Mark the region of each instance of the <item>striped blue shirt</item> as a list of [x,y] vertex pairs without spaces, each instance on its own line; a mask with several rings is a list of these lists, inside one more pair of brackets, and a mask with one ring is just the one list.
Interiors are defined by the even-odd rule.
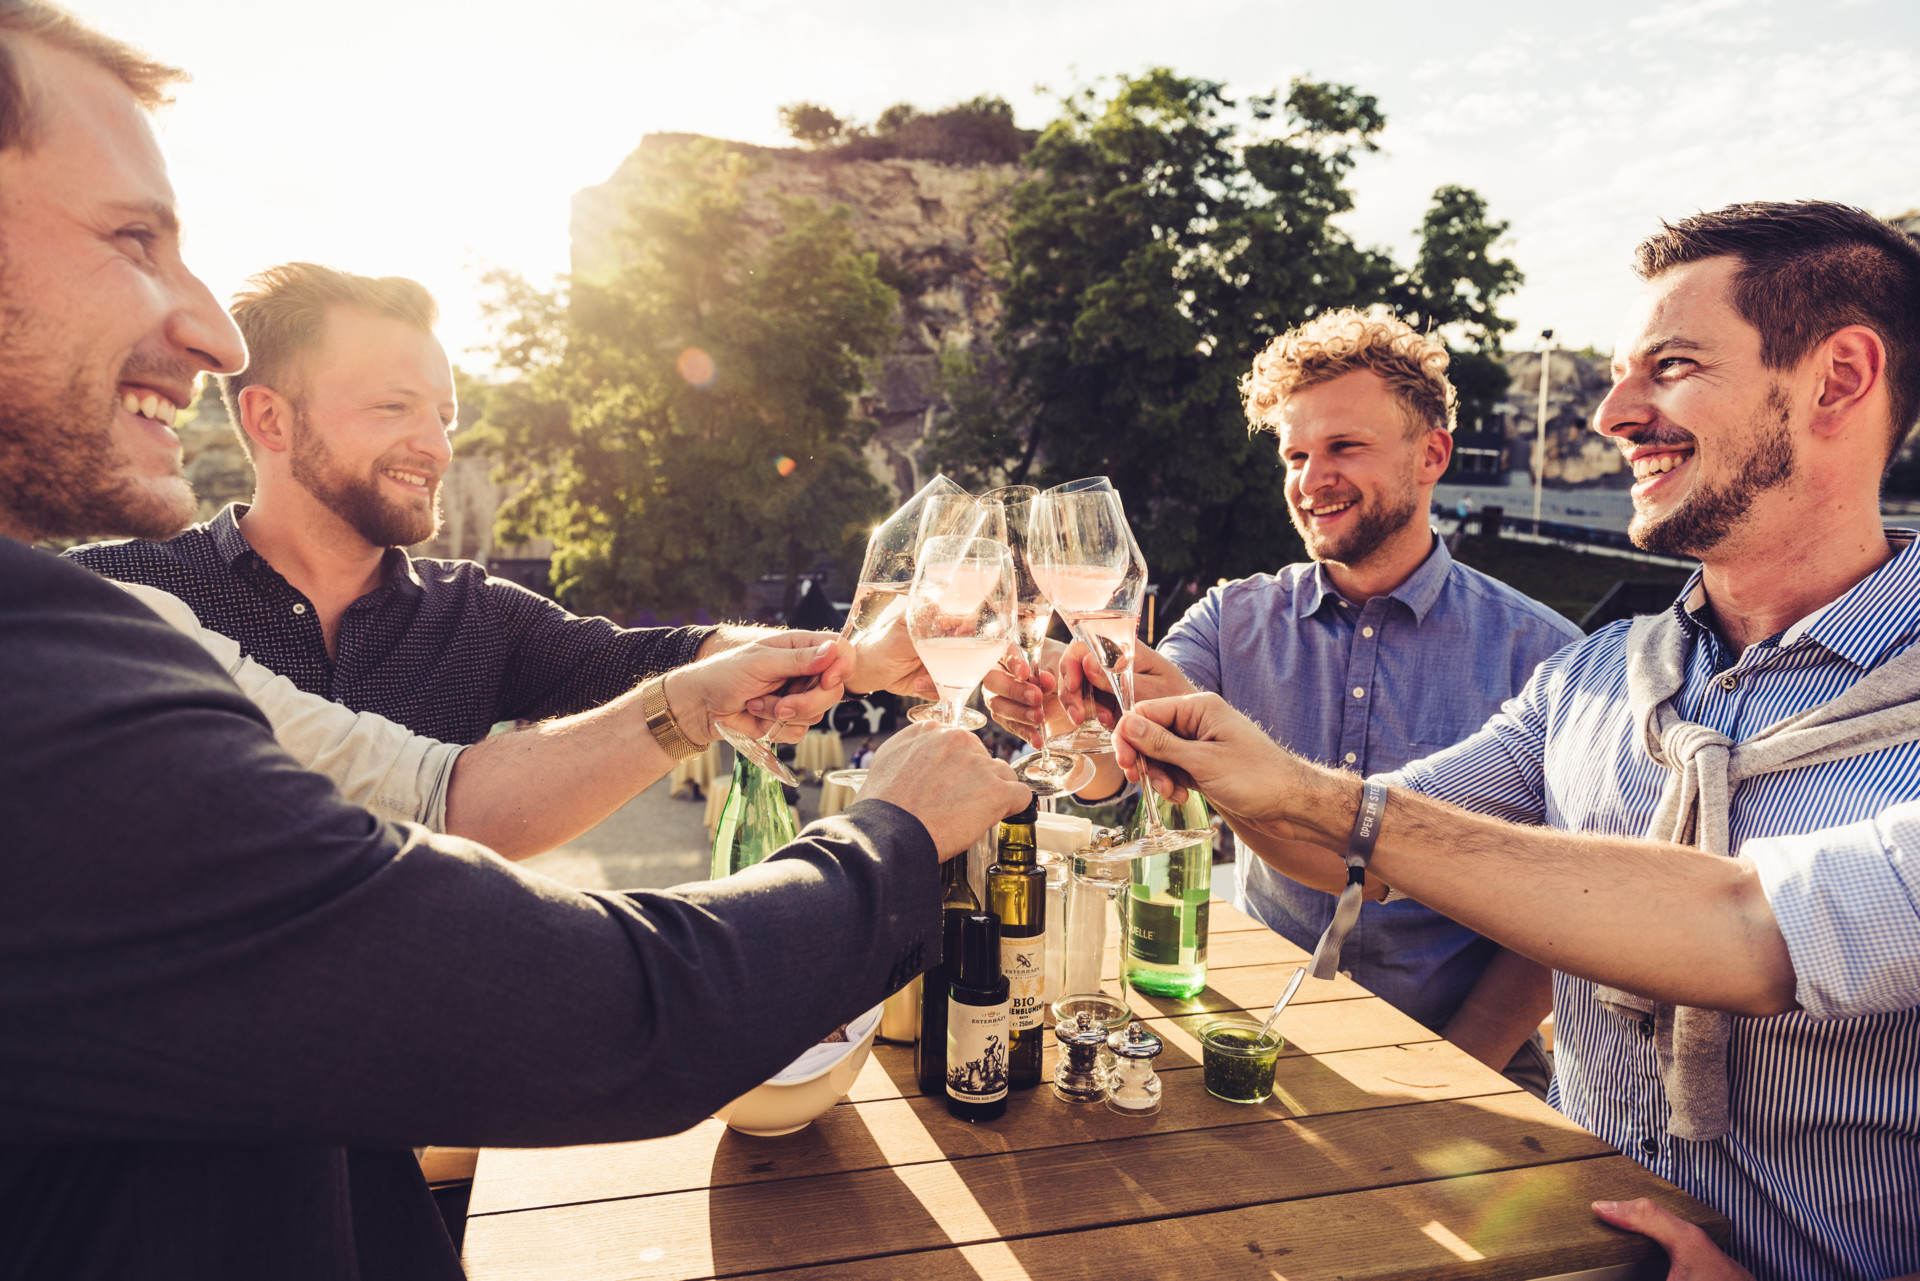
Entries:
[[[1672,1138],[1650,1023],[1609,1013],[1595,1001],[1591,982],[1555,975],[1556,1077],[1549,1101],[1626,1154],[1726,1214],[1733,1224],[1732,1255],[1761,1278],[1885,1278],[1920,1268],[1920,1009],[1880,1007],[1876,1013],[1820,1008],[1772,1017],[1735,1019],[1730,1050],[1730,1126],[1724,1139],[1703,1143]],[[1643,837],[1666,781],[1630,724],[1622,621],[1549,659],[1521,693],[1470,740],[1409,766],[1393,782],[1479,812],[1576,831]],[[1819,705],[1920,640],[1920,553],[1908,531],[1888,531],[1895,557],[1835,601],[1778,635],[1735,655],[1706,624],[1698,575],[1675,603],[1691,645],[1678,712],[1739,742],[1781,719]],[[1920,799],[1920,742],[1749,780],[1731,795],[1730,840],[1736,853],[1749,841],[1862,822],[1899,803]]]

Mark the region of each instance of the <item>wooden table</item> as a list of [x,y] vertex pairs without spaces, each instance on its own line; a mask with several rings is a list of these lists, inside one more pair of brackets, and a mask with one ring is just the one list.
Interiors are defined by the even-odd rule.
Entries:
[[1589,1201],[1649,1196],[1725,1241],[1725,1221],[1348,980],[1307,981],[1279,1024],[1288,1042],[1267,1104],[1245,1107],[1216,1100],[1202,1088],[1196,1031],[1212,1012],[1269,1006],[1302,953],[1218,901],[1211,906],[1210,988],[1185,1003],[1132,995],[1133,1008],[1165,1040],[1162,1111],[1148,1120],[1057,1102],[1046,1085],[1013,1094],[1004,1120],[975,1126],[956,1121],[915,1087],[910,1048],[880,1044],[846,1100],[797,1135],[751,1139],[710,1120],[681,1135],[645,1142],[550,1150],[487,1150],[481,1153],[465,1239],[465,1262],[471,1281],[734,1277],[927,1279],[1281,1278],[1665,1276],[1665,1256],[1647,1240],[1599,1224]]

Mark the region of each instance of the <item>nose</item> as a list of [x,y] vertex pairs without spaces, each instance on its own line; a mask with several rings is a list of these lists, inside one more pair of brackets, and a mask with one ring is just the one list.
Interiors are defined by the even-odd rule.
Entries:
[[243,337],[232,319],[201,280],[183,267],[176,290],[176,305],[171,313],[168,335],[175,347],[184,353],[196,369],[221,374],[238,373],[247,365],[248,354]]
[[1295,465],[1294,474],[1297,491],[1303,495],[1314,495],[1338,483],[1339,473],[1331,455],[1316,451],[1308,451],[1303,459]]
[[409,435],[408,444],[411,449],[436,461],[443,470],[451,462],[452,450],[450,435],[451,429],[441,423],[438,409],[426,405],[415,419],[415,428]]
[[1628,437],[1651,423],[1654,415],[1646,396],[1642,379],[1630,375],[1616,382],[1593,415],[1592,426],[1595,431],[1610,438]]

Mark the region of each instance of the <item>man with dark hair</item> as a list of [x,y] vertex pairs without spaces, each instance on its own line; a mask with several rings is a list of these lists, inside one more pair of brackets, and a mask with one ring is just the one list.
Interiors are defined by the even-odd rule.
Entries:
[[[166,71],[36,0],[0,0],[0,136],[0,384],[0,852],[0,1274],[25,1278],[457,1278],[461,1270],[409,1148],[424,1143],[547,1145],[647,1137],[688,1127],[925,966],[938,936],[937,866],[1032,795],[970,735],[915,726],[879,752],[861,801],[745,874],[678,892],[584,895],[519,871],[479,845],[375,819],[278,749],[261,714],[205,652],[123,591],[27,542],[106,527],[168,533],[193,510],[168,416],[201,371],[237,372],[246,352],[229,319],[183,263],[173,193],[143,106]],[[684,706],[663,681],[647,681],[647,732],[668,755],[688,750]]]
[[[496,722],[572,715],[608,702],[648,678],[765,633],[751,628],[620,628],[603,618],[583,618],[468,561],[415,560],[403,549],[431,537],[439,527],[439,493],[457,412],[451,365],[433,330],[438,310],[425,287],[401,277],[367,278],[308,263],[291,263],[257,274],[230,308],[252,356],[247,370],[221,376],[230,415],[253,460],[257,485],[251,505],[236,505],[170,539],[93,544],[67,554],[102,575],[158,588],[185,600],[206,627],[235,640],[251,658],[303,689],[448,743],[474,743]],[[921,692],[923,680],[902,627],[860,650],[850,689]]]
[[[1635,541],[1699,556],[1703,566],[1668,613],[1616,624],[1548,659],[1521,693],[1471,739],[1367,785],[1297,759],[1206,695],[1146,704],[1121,726],[1123,761],[1143,752],[1197,785],[1259,853],[1290,874],[1332,889],[1357,882],[1368,861],[1348,845],[1364,797],[1383,857],[1368,896],[1407,886],[1487,934],[1556,968],[1557,1107],[1629,1155],[1729,1216],[1733,1257],[1762,1278],[1882,1278],[1920,1270],[1920,978],[1911,955],[1883,976],[1855,972],[1865,947],[1839,940],[1912,936],[1916,896],[1914,803],[1920,798],[1920,556],[1913,531],[1881,528],[1877,487],[1890,447],[1911,427],[1920,359],[1920,249],[1859,209],[1808,203],[1741,205],[1670,225],[1640,251],[1644,290],[1614,353],[1614,385],[1594,424],[1624,450],[1634,475]],[[1661,1238],[1687,1275],[1737,1276],[1709,1247],[1648,1207],[1602,1204],[1600,1214]],[[1756,868],[1713,876],[1718,857],[1751,855]],[[1563,830],[1550,838],[1515,832],[1482,816]],[[1705,852],[1669,866],[1660,860],[1677,842]],[[1755,971],[1742,983],[1722,952]],[[1700,936],[1673,935],[1693,918]]]
[[[1540,662],[1582,634],[1570,621],[1494,579],[1455,561],[1428,524],[1432,491],[1451,458],[1454,399],[1445,345],[1384,312],[1327,311],[1275,338],[1256,358],[1242,385],[1249,425],[1276,437],[1290,516],[1311,559],[1214,587],[1169,630],[1158,651],[1136,647],[1135,696],[1145,698],[1201,689],[1217,693],[1310,759],[1360,775],[1387,771],[1469,735],[1523,686]],[[1418,903],[1368,904],[1360,937],[1344,959],[1358,983],[1543,1098],[1552,1072],[1537,1029],[1550,1008],[1549,972]],[[1289,878],[1237,845],[1232,894],[1236,906],[1294,943],[1311,948],[1334,914],[1334,896]],[[1034,705],[1016,698],[995,700],[996,714],[1025,729]],[[1121,784],[1108,756],[1086,795],[1109,796]],[[1012,691],[1012,678],[996,673],[990,684]],[[1080,687],[1069,664],[1067,697]]]

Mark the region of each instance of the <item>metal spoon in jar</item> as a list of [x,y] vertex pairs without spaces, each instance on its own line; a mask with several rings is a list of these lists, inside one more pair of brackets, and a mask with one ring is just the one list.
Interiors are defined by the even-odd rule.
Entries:
[[1303,965],[1295,970],[1283,992],[1273,1006],[1265,1021],[1254,1039],[1255,1046],[1263,1043],[1266,1037],[1287,1005],[1298,990],[1307,973],[1307,966]]

